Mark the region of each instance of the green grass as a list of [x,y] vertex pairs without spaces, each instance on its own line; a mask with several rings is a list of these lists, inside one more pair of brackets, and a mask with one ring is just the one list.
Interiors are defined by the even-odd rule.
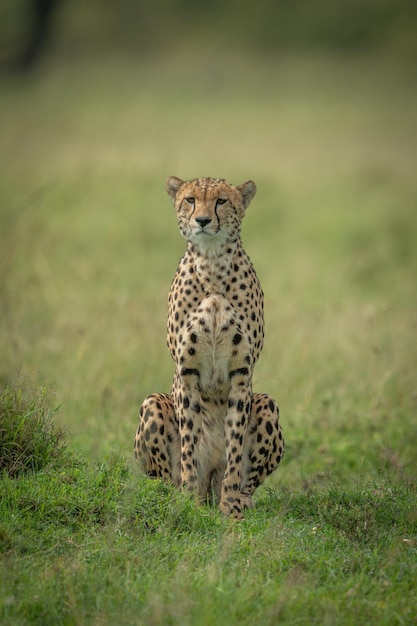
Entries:
[[241,524],[223,518],[216,508],[196,506],[189,498],[160,483],[135,475],[124,458],[115,456],[102,462],[89,463],[74,457],[60,468],[15,480],[6,477],[2,482],[0,544],[2,551],[1,616],[6,624],[75,624],[98,623],[147,624],[181,624],[276,623],[277,619],[285,623],[392,624],[414,623],[416,604],[415,596],[416,558],[416,484],[394,484],[387,477],[348,489],[336,488],[324,494],[265,491]]
[[[218,64],[201,54],[193,62],[176,52],[170,59],[137,63],[129,58],[75,65],[62,59],[28,80],[4,79],[0,96],[0,375],[2,399],[13,398],[21,375],[34,383],[24,402],[42,409],[33,430],[52,445],[42,463],[18,473],[2,472],[0,490],[0,622],[7,624],[332,624],[415,624],[417,611],[416,376],[417,372],[416,293],[417,257],[416,92],[412,68],[386,59],[284,57],[256,60],[227,54]],[[186,178],[203,175],[224,176],[236,184],[253,177],[259,191],[244,220],[243,239],[263,284],[266,303],[266,343],[255,373],[255,391],[272,393],[279,401],[287,448],[282,466],[259,493],[255,506],[241,523],[223,519],[216,509],[197,506],[183,494],[141,477],[130,461],[139,404],[148,393],[169,390],[173,368],[164,340],[168,287],[184,247],[163,182],[171,174]],[[27,424],[28,405],[6,403],[0,428],[15,443],[18,431],[12,424]],[[36,389],[55,389],[51,403]],[[54,435],[67,430],[65,445]]]
[[7,385],[0,388],[0,414],[2,419],[0,427],[0,473],[7,474],[12,477],[16,477],[20,474],[39,470],[48,465],[54,460],[60,460],[63,452],[63,445],[62,440],[65,432],[56,428],[53,418],[58,409],[51,410],[48,405],[46,396],[47,392],[45,387],[38,389],[13,388]]

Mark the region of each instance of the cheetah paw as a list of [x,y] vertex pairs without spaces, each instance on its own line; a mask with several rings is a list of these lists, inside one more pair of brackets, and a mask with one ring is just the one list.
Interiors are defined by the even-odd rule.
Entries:
[[254,503],[251,496],[250,495],[242,494],[241,493],[240,501],[242,509],[251,508],[255,507],[254,506]]
[[220,509],[225,516],[229,516],[234,518],[238,520],[243,518],[242,510],[241,505],[239,500],[227,501],[222,500],[219,504]]

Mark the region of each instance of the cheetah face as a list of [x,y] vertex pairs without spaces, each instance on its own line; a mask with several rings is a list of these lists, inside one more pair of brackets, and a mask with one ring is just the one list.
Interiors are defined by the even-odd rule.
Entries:
[[186,182],[176,177],[172,177],[167,180],[166,189],[172,200],[176,210],[179,228],[181,233],[187,240],[203,250],[237,239],[240,233],[241,223],[246,209],[256,192],[255,182],[250,181],[238,186],[234,186],[228,183],[223,179],[201,178]]

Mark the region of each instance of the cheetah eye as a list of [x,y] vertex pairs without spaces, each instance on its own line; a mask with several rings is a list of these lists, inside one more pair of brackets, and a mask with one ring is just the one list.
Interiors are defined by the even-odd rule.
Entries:
[[216,202],[217,205],[222,205],[226,203],[227,201],[227,199],[223,198],[218,198]]
[[193,197],[186,197],[185,199],[190,205],[194,205],[195,203],[195,198]]

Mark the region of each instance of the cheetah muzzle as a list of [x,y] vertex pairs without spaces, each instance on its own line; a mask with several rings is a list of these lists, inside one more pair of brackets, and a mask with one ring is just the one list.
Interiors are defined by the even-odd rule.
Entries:
[[167,331],[167,344],[175,364],[175,374],[170,395],[158,393],[148,396],[140,408],[139,424],[135,438],[135,457],[148,476],[157,477],[190,491],[203,499],[216,500],[225,514],[240,518],[244,508],[252,507],[252,493],[280,463],[284,449],[278,406],[271,396],[252,392],[253,370],[263,346],[264,331],[263,294],[260,283],[250,260],[243,248],[240,236],[241,225],[245,212],[256,192],[255,182],[249,181],[235,187],[222,179],[200,178],[187,182],[171,176],[166,183],[166,189],[174,205],[180,231],[187,241],[186,252],[180,261],[170,289]]

